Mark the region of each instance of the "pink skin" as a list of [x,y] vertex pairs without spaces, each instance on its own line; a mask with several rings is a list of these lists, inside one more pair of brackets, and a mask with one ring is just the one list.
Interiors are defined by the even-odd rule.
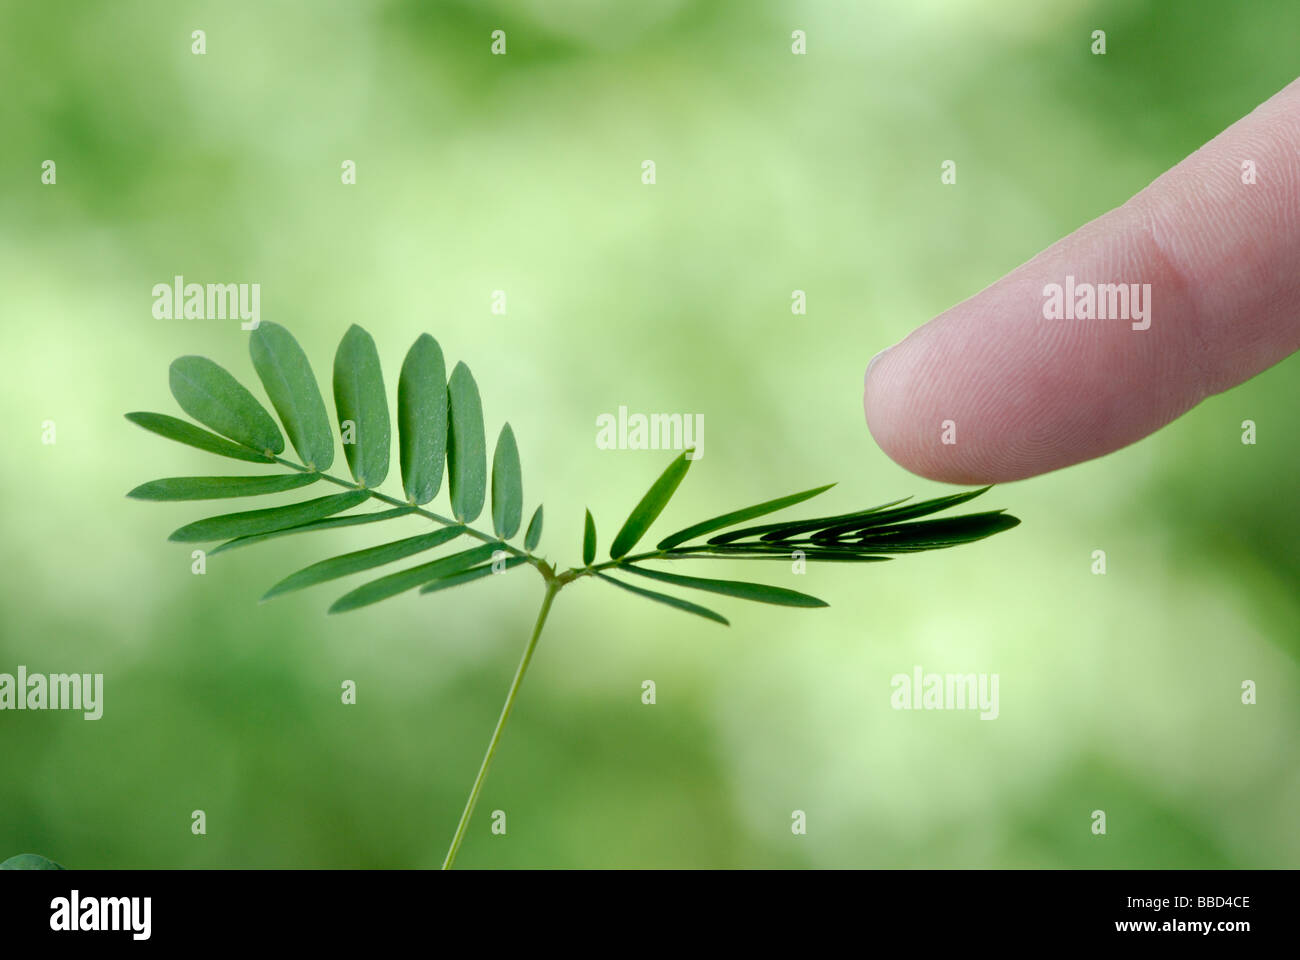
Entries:
[[[1180,416],[1203,399],[1242,382],[1300,349],[1300,83],[1298,79],[1120,206],[1069,235],[973,297],[943,313],[873,360],[865,377],[864,406],[870,432],[885,452],[902,466],[925,477],[958,484],[980,484],[1021,479],[1097,457],[1133,443]],[[1150,329],[1134,330],[1129,320],[1044,320],[1044,285],[1063,284],[1068,273],[1078,282],[1151,284]],[[1242,161],[1254,160],[1257,183],[1242,184]],[[940,441],[946,419],[956,424],[956,444]]]

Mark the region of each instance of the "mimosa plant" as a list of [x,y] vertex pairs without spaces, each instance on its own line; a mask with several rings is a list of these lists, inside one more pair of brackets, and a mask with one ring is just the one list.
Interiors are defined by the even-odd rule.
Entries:
[[[417,515],[435,524],[432,531],[323,560],[285,577],[266,592],[264,600],[427,553],[457,540],[474,544],[363,583],[334,600],[329,613],[344,613],[414,590],[428,595],[522,566],[531,566],[545,583],[543,601],[443,864],[452,867],[553,602],[562,588],[580,578],[593,577],[633,595],[726,625],[728,621],[714,610],[657,588],[669,587],[791,607],[825,607],[823,600],[792,589],[747,581],[705,578],[668,571],[688,561],[802,559],[813,562],[871,563],[910,553],[974,542],[1019,524],[1001,510],[928,520],[918,519],[961,504],[987,491],[988,487],[907,505],[902,500],[831,516],[741,525],[811,499],[833,485],[814,487],[698,522],[658,540],[654,548],[633,553],[676,490],[693,462],[688,451],[676,456],[633,509],[611,542],[608,559],[596,562],[596,529],[590,511],[585,515],[582,565],[562,570],[538,553],[544,514],[539,504],[520,538],[524,500],[518,449],[509,423],[500,429],[489,472],[482,407],[476,382],[463,362],[447,376],[441,347],[429,334],[419,336],[405,357],[397,384],[397,440],[403,496],[379,491],[389,474],[392,433],[387,395],[375,343],[355,324],[344,334],[333,361],[333,394],[343,449],[352,479],[331,475],[336,439],[312,368],[295,338],[281,326],[263,321],[249,338],[252,363],[299,459],[285,458],[285,435],[265,407],[223,367],[201,356],[181,356],[170,367],[170,390],[182,410],[209,430],[164,413],[133,412],[126,418],[154,433],[229,458],[279,468],[265,475],[185,477],[154,480],[129,491],[132,498],[161,501],[222,499],[280,493],[323,482],[343,491],[284,505],[207,517],[173,531],[171,541],[217,544],[211,555],[277,538]],[[447,476],[451,517],[428,510]],[[491,529],[473,526],[484,509],[491,486]],[[621,578],[653,581],[656,590]]]

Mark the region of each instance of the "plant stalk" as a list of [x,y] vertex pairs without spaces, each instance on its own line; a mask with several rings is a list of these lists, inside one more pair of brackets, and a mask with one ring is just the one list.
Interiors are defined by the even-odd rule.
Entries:
[[533,632],[524,651],[481,765],[442,866],[443,871],[451,868],[461,845],[505,726],[513,707],[526,672],[531,660],[554,598],[562,585],[555,580],[548,578],[544,597]]

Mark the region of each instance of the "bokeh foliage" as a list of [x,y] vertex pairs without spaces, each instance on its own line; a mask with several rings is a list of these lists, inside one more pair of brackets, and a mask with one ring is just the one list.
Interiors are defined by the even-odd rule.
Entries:
[[[663,455],[595,449],[595,416],[618,409],[705,414],[705,468],[651,536],[733,506],[839,478],[831,509],[950,490],[912,479],[873,446],[861,420],[861,373],[872,354],[1136,190],[1294,78],[1300,6],[1277,2],[974,3],[588,2],[226,4],[90,1],[0,6],[0,82],[5,90],[0,185],[5,417],[0,670],[104,672],[105,715],[0,713],[0,858],[31,850],[69,866],[431,866],[440,860],[542,592],[494,582],[333,619],[306,593],[259,607],[253,597],[316,555],[293,537],[190,574],[189,547],[160,542],[193,508],[143,507],[121,496],[143,478],[206,473],[209,461],[125,424],[122,410],[167,408],[166,364],[179,355],[244,356],[237,323],[152,319],[150,289],[170,279],[262,283],[262,317],[291,326],[320,370],[352,321],[373,332],[390,379],[414,336],[427,329],[479,375],[491,434],[509,416],[547,518],[547,548],[566,565],[579,559],[584,507],[611,531]],[[507,811],[509,834],[492,838],[481,814],[458,862],[465,866],[1300,866],[1300,508],[1296,504],[1296,359],[1196,409],[1154,438],[1096,462],[990,493],[1025,522],[1015,533],[972,547],[861,568],[815,567],[786,584],[833,600],[829,611],[737,610],[729,632],[580,584],[558,602],[479,809]],[[939,672],[998,672],[1002,716],[892,711],[889,678],[916,665]],[[507,58],[488,56],[488,33],[509,35]],[[809,32],[808,56],[789,55],[793,28]],[[1086,831],[1095,808],[1108,811],[1107,838]],[[1239,705],[1241,680],[1259,683],[1259,705]],[[341,550],[371,545],[364,528],[335,541]],[[208,836],[190,836],[189,812],[207,811]],[[1108,55],[1087,54],[1095,28],[1108,30]],[[358,682],[358,705],[339,705],[341,680]],[[790,315],[791,290],[808,291],[808,315]],[[944,159],[958,162],[958,186],[939,186]],[[1092,550],[1107,550],[1109,574],[1089,574]],[[790,835],[793,809],[808,812],[809,835]],[[342,160],[357,161],[358,185],[339,185]],[[1239,443],[1244,418],[1258,422],[1259,444]],[[58,162],[57,186],[39,184],[43,160]],[[657,161],[657,185],[640,185],[642,160]],[[494,289],[508,292],[508,315],[489,312]],[[207,56],[189,53],[196,28],[207,30]],[[56,421],[57,444],[40,446],[42,421]],[[640,704],[643,680],[657,682],[657,704]]]

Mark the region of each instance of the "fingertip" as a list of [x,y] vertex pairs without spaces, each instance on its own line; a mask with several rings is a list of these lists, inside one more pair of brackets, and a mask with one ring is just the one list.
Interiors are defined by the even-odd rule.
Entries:
[[919,476],[941,482],[968,485],[998,482],[1009,478],[1004,475],[991,475],[988,465],[971,458],[959,441],[966,440],[958,419],[972,422],[972,417],[957,415],[965,405],[960,389],[956,394],[947,391],[954,385],[951,367],[946,371],[945,351],[936,351],[933,326],[927,324],[899,343],[872,357],[865,374],[863,405],[868,430],[881,450],[902,467]]
[[[947,311],[870,361],[865,376],[863,405],[869,432],[885,453],[912,473],[944,482],[981,484],[1022,479],[1109,454],[1159,429],[1209,396],[1239,383],[1300,349],[1300,282],[1293,267],[1300,257],[1300,170],[1292,161],[1300,141],[1300,84],[1299,80],[1119,207],[1085,225],[968,300]],[[1238,175],[1241,156],[1253,157],[1270,176],[1247,182]]]

